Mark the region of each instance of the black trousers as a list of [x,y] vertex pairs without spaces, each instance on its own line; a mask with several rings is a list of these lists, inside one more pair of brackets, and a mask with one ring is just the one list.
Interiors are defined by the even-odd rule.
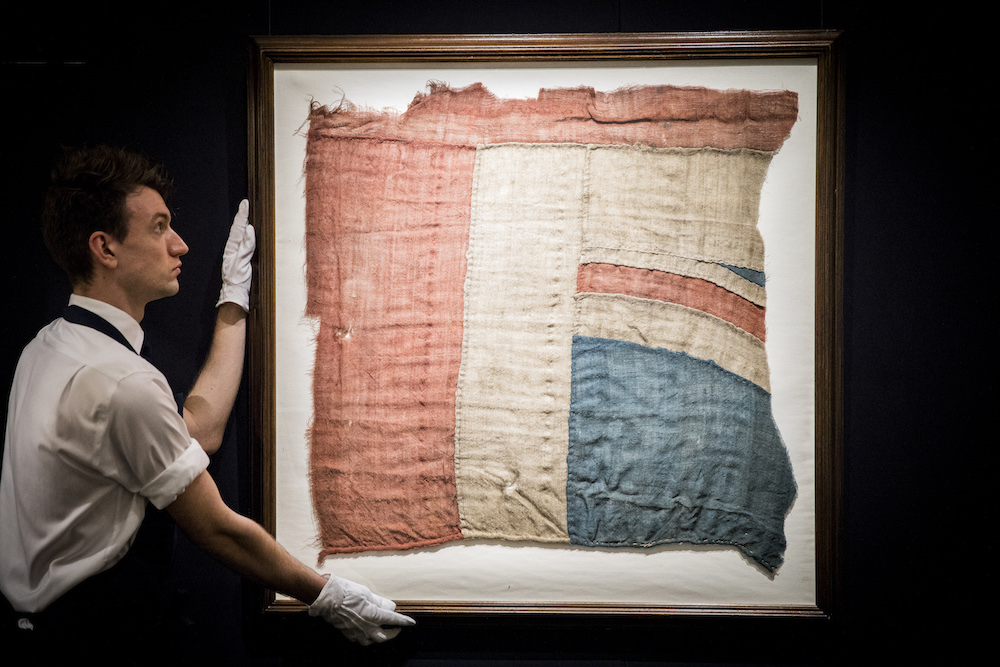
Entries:
[[190,621],[184,615],[185,596],[174,587],[172,579],[173,542],[176,528],[167,514],[150,508],[129,553],[113,567],[82,582],[41,612],[29,614],[16,612],[4,599],[2,645],[18,649],[13,655],[23,655],[41,665],[92,656],[100,663],[119,665],[175,665],[193,662],[193,653],[189,644]]

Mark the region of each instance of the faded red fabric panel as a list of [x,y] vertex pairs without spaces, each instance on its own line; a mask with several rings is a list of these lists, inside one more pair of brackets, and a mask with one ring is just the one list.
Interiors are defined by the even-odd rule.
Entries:
[[590,263],[579,266],[577,292],[618,294],[675,303],[699,310],[723,319],[764,341],[766,332],[765,321],[765,309],[708,281],[667,272],[601,263]]
[[510,142],[525,142],[603,144],[642,144],[654,147],[713,147],[723,149],[745,148],[776,152],[788,135],[797,117],[797,93],[786,91],[717,90],[697,87],[646,86],[601,93],[589,87],[540,90],[536,99],[499,99],[479,83],[458,90],[439,84],[431,84],[427,93],[418,94],[404,114],[366,111],[345,103],[336,109],[314,108],[310,119],[312,130],[326,135],[388,137],[469,145]]
[[474,149],[428,144],[310,137],[306,170],[306,234],[308,314],[320,319],[313,379],[313,419],[310,450],[313,500],[319,527],[322,557],[334,553],[405,548],[432,545],[460,538],[453,462],[456,382],[461,359],[463,296]]

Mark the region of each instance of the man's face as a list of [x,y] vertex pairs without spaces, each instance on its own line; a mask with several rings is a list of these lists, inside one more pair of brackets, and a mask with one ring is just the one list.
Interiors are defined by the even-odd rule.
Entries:
[[118,246],[117,258],[119,282],[126,290],[132,300],[145,303],[177,293],[181,262],[179,258],[188,252],[188,247],[177,233],[170,227],[171,215],[159,193],[148,187],[144,186],[126,198],[126,210],[128,221],[128,230],[124,239]]

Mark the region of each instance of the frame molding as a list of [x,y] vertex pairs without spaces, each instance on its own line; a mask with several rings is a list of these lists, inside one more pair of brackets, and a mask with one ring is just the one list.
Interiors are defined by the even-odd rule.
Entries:
[[[274,227],[275,223],[274,66],[279,63],[474,62],[619,61],[815,58],[818,69],[815,283],[815,468],[816,606],[669,606],[618,604],[502,603],[411,601],[400,605],[401,612],[469,618],[518,615],[577,618],[638,617],[835,619],[841,606],[843,383],[842,377],[843,187],[844,76],[839,31],[808,31],[595,34],[477,35],[265,36],[251,38],[248,95],[248,174],[252,221],[258,231],[257,275],[249,322],[249,378],[251,401],[250,514],[275,535],[275,424],[275,333],[274,329],[275,289]],[[276,599],[275,592],[254,586],[249,602],[254,613],[302,612],[303,604]]]

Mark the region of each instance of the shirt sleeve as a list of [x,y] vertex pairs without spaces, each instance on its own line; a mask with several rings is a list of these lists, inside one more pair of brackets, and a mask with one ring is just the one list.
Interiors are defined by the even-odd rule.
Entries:
[[190,436],[165,379],[159,372],[143,372],[130,375],[120,382],[110,401],[107,425],[108,442],[118,481],[130,490],[145,497],[158,509],[162,509],[174,501],[200,473],[208,467],[209,459],[200,444]]

